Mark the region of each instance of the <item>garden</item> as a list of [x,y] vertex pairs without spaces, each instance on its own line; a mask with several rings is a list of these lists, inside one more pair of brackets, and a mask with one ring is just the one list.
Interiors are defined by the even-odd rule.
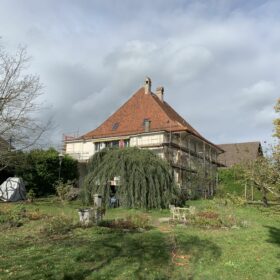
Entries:
[[[184,185],[176,182],[170,162],[165,161],[149,150],[126,147],[120,149],[106,148],[94,154],[86,164],[52,148],[42,150],[37,147],[49,147],[48,130],[56,131],[51,119],[42,123],[38,117],[44,108],[37,102],[43,88],[38,75],[28,74],[29,60],[25,48],[19,47],[14,55],[10,55],[0,45],[0,93],[1,107],[0,121],[1,125],[0,150],[0,181],[5,183],[0,190],[0,279],[66,279],[120,279],[148,279],[280,279],[280,273],[280,144],[280,118],[274,119],[275,135],[279,143],[263,156],[230,169],[222,169],[219,173],[220,183],[217,189],[207,192],[210,183],[218,182],[215,172],[206,172],[205,149],[203,157],[197,156],[196,163],[192,164],[190,152],[185,162],[191,175],[185,172]],[[94,198],[101,196],[103,204],[94,210],[102,216],[87,223],[82,223],[80,214],[94,206]],[[11,180],[4,181],[9,177],[16,177],[18,184],[15,188]],[[275,113],[280,113],[280,98],[275,105]],[[12,196],[22,190],[21,195]],[[27,200],[16,201],[19,197]],[[170,122],[170,141],[172,135]]]
[[1,279],[277,279],[280,275],[279,257],[280,249],[280,209],[277,205],[267,208],[237,203],[230,199],[199,200],[188,202],[186,207],[193,206],[197,211],[191,216],[187,217],[187,223],[170,220],[170,210],[144,210],[117,208],[107,210],[102,222],[98,225],[84,227],[79,224],[78,210],[82,205],[81,201],[63,202],[55,196],[46,198],[38,198],[32,203],[24,202],[0,204],[0,271]]
[[[69,157],[65,157],[60,167],[57,151],[51,149],[46,151],[38,150],[18,154],[23,164],[15,168],[16,173],[22,176],[27,183],[27,200],[13,203],[0,203],[0,279],[148,279],[276,279],[280,277],[280,204],[269,202],[269,208],[262,204],[250,204],[245,200],[242,178],[236,177],[236,169],[220,170],[220,184],[214,198],[182,201],[174,184],[170,166],[150,151],[137,149],[105,150],[95,155],[88,165],[87,175],[81,189],[77,188],[77,162]],[[96,193],[101,194],[103,201],[101,209],[102,219],[88,224],[81,223],[79,212],[94,205],[93,197]],[[110,202],[112,188],[107,182],[117,174],[121,174],[121,181],[116,194],[120,202],[120,207],[112,208]],[[262,200],[262,189],[256,188],[254,198]],[[177,215],[182,210],[182,216]],[[58,172],[61,177],[57,178]]]

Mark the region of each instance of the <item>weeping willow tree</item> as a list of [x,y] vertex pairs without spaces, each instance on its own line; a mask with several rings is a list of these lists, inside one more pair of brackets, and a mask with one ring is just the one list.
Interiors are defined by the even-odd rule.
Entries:
[[95,154],[90,161],[88,167],[89,172],[84,181],[83,188],[83,199],[85,204],[91,204],[92,200],[93,194],[97,193],[102,195],[106,205],[108,206],[110,195],[110,182],[115,177],[120,177],[120,184],[116,187],[117,191],[117,196],[122,207],[131,208],[144,208],[148,209],[155,208],[166,208],[170,202],[177,198],[178,192],[177,187],[175,184],[172,170],[168,163],[149,150],[141,150],[137,148],[126,148],[124,149],[105,149]]

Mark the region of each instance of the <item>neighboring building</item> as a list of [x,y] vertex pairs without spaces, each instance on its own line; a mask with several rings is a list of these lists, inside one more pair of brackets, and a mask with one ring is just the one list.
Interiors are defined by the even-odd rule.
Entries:
[[263,155],[262,147],[260,142],[246,142],[244,143],[220,144],[219,147],[225,151],[224,153],[219,155],[218,160],[220,164],[226,167],[232,167],[233,165],[247,162],[255,160],[260,156],[264,156]]
[[184,189],[189,189],[194,187],[191,178],[200,171],[199,175],[205,177],[204,181],[196,184],[198,189],[206,194],[213,194],[216,181],[216,172],[218,164],[218,155],[224,151],[221,148],[212,143],[200,134],[173,109],[169,104],[164,101],[164,88],[159,86],[154,94],[151,90],[151,79],[147,78],[144,86],[139,89],[133,96],[102,124],[95,129],[78,138],[69,137],[65,137],[65,152],[81,162],[85,162],[95,153],[106,147],[133,147],[146,148],[151,150],[164,159],[168,160],[172,165],[177,183]]

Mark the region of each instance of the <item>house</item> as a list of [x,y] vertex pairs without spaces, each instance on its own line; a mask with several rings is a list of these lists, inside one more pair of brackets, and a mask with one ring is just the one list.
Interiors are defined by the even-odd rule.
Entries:
[[151,78],[146,78],[144,85],[123,105],[97,128],[77,138],[73,137],[65,137],[65,152],[81,162],[85,162],[95,153],[106,147],[136,147],[149,149],[165,160],[169,161],[174,171],[176,181],[182,189],[196,191],[206,194],[213,194],[216,181],[216,174],[218,163],[218,155],[224,151],[222,149],[205,138],[177,113],[164,99],[164,88],[159,86],[154,94],[151,90]]
[[236,164],[239,164],[255,160],[260,156],[264,156],[263,155],[262,147],[260,142],[246,142],[242,143],[221,144],[218,146],[226,152],[223,153],[218,156],[218,160],[220,164],[226,167],[231,167]]

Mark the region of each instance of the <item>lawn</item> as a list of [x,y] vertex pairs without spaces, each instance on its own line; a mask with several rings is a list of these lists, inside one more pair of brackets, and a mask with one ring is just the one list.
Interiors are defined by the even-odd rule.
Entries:
[[217,228],[192,225],[162,223],[162,217],[169,217],[168,210],[147,212],[138,210],[112,209],[108,210],[105,216],[105,221],[142,213],[150,217],[152,227],[148,230],[132,231],[104,227],[74,228],[65,234],[49,236],[42,233],[42,228],[47,225],[53,217],[62,215],[78,221],[77,209],[82,206],[77,202],[62,204],[54,198],[36,200],[34,204],[20,203],[0,204],[0,211],[4,212],[9,210],[18,213],[24,208],[33,217],[23,220],[22,226],[9,228],[0,226],[0,279],[130,279],[280,279],[280,209],[276,206],[266,209],[261,206],[235,206],[231,204],[224,205],[222,200],[193,201],[188,204],[195,206],[198,211],[213,211],[219,215],[229,217],[237,222],[235,226]]

